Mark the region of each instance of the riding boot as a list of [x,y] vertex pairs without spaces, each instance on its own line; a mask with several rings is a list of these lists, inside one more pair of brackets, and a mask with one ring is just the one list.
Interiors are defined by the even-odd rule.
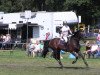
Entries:
[[64,42],[66,43],[63,45],[67,46],[68,42]]
[[62,38],[60,38],[62,44],[63,43],[64,45],[65,41],[63,38]]

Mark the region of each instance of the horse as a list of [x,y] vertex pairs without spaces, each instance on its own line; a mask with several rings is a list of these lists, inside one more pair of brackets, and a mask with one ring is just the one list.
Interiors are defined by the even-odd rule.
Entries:
[[63,42],[62,42],[60,38],[54,38],[50,40],[45,40],[44,43],[44,47],[42,53],[42,57],[44,57],[44,59],[49,51],[49,49],[50,47],[53,51],[53,56],[57,61],[62,69],[63,67],[63,65],[60,59],[60,51],[63,50],[66,52],[69,52],[75,56],[75,60],[71,63],[73,64],[76,63],[79,57],[80,56],[83,60],[83,61],[87,68],[88,66],[88,64],[83,55],[81,51],[80,50],[81,46],[79,42],[81,40],[85,41],[83,36],[83,32],[79,30],[75,32],[69,39],[67,43]]

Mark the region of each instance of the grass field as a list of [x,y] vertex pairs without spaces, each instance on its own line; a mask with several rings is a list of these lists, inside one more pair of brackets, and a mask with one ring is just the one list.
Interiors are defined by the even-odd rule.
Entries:
[[15,50],[11,56],[10,54],[7,50],[7,52],[0,52],[0,75],[100,75],[100,59],[86,59],[90,67],[91,68],[86,68],[82,60],[83,59],[79,59],[77,63],[75,64],[71,64],[71,63],[73,59],[68,58],[68,53],[67,53],[64,55],[62,56],[65,57],[61,60],[64,66],[64,68],[62,69],[60,69],[58,64],[56,60],[47,56],[45,59],[41,57],[37,57],[33,58],[31,57],[27,57],[26,53],[24,52],[26,51],[17,50],[16,51]]

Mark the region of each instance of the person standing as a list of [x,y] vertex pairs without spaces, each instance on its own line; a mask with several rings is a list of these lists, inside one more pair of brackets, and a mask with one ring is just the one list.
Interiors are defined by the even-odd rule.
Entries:
[[71,33],[72,35],[72,31],[71,31],[69,26],[67,25],[67,21],[63,21],[63,27],[61,29],[61,40],[63,40],[67,43],[68,42],[68,38]]
[[100,48],[100,29],[96,38],[97,39],[97,43],[99,46]]
[[50,32],[48,32],[47,31],[45,40],[49,40]]

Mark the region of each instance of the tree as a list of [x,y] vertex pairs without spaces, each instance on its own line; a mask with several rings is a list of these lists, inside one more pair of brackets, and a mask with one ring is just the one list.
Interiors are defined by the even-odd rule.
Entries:
[[0,5],[1,3],[0,7],[0,11],[7,12],[9,12],[11,7],[11,1],[3,0],[1,0]]
[[76,15],[81,15],[82,17],[82,22],[88,25],[89,24],[94,24],[94,21],[93,20],[98,17],[100,17],[100,6],[99,5],[100,1],[98,0],[66,0],[66,2],[64,4],[64,9],[67,10],[71,10],[76,12],[78,14]]
[[37,10],[41,11],[45,10],[45,0],[34,0],[35,6],[37,9]]
[[63,9],[64,5],[63,5],[65,1],[66,0],[47,0],[45,1],[46,9],[44,10],[49,11],[63,11]]
[[94,21],[92,20],[97,20],[95,19],[100,17],[100,4],[99,6],[100,1],[98,0],[0,0],[0,11],[11,13],[9,12],[18,12],[27,10],[36,11],[74,11],[78,14],[76,15],[81,15],[82,17],[82,22],[86,24],[93,24]]

